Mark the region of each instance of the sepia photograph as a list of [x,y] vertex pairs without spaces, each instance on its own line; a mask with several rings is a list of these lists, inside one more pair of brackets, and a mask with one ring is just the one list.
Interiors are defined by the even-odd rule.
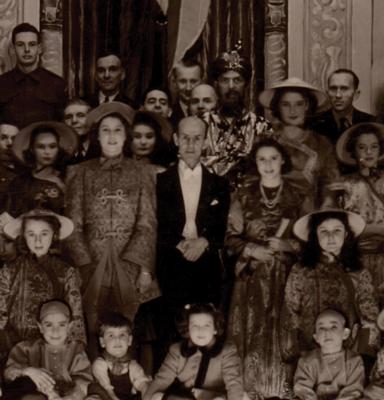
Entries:
[[384,400],[384,111],[384,0],[0,0],[0,399],[11,400]]

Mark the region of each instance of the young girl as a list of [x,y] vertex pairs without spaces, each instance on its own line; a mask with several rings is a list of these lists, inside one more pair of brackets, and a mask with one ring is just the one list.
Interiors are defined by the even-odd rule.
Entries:
[[73,316],[73,326],[72,330],[73,338],[85,342],[85,335],[80,290],[80,279],[77,271],[71,267],[54,254],[58,240],[62,240],[69,236],[74,228],[71,220],[48,210],[35,209],[6,224],[4,230],[5,234],[13,239],[19,238],[21,255],[0,270],[0,352],[7,353],[14,344],[20,341],[39,337],[39,331],[37,323],[38,308],[42,302],[55,298],[64,300],[70,305]]
[[220,399],[236,400],[248,398],[243,388],[240,361],[236,348],[233,344],[226,343],[223,339],[223,317],[212,304],[195,304],[186,306],[183,313],[184,333],[186,339],[171,346],[167,356],[145,395],[143,400],[159,400],[166,397],[168,400],[185,399],[209,400]]
[[305,242],[301,261],[294,265],[287,281],[282,319],[282,349],[287,360],[294,360],[306,351],[312,350],[315,346],[313,338],[316,316],[326,308],[337,308],[345,314],[352,328],[352,337],[346,347],[353,347],[361,354],[368,366],[371,357],[375,355],[379,342],[378,330],[375,323],[378,313],[378,306],[376,294],[373,286],[371,274],[361,266],[355,238],[361,234],[365,226],[364,220],[357,214],[337,209],[325,209],[307,215],[299,219],[294,226],[294,234]]
[[359,238],[359,248],[362,254],[362,263],[372,274],[374,284],[379,296],[380,307],[384,306],[384,255],[384,171],[379,167],[384,158],[384,125],[373,123],[361,123],[352,126],[341,135],[337,143],[336,149],[338,158],[343,165],[350,167],[358,167],[358,171],[344,176],[339,180],[329,185],[328,188],[336,194],[337,202],[346,210],[355,212],[362,216],[366,223],[366,227],[363,233]]
[[299,243],[293,239],[291,232],[293,223],[301,213],[300,207],[304,203],[296,194],[295,189],[281,175],[289,172],[291,168],[290,158],[280,144],[272,139],[262,139],[255,147],[252,160],[257,168],[257,176],[249,175],[244,181],[231,203],[226,238],[226,245],[229,255],[237,258],[235,269],[236,279],[232,296],[228,324],[228,334],[236,345],[243,363],[245,388],[251,399],[262,397],[288,397],[286,369],[281,359],[278,333],[284,289],[289,270],[294,261],[295,248]]

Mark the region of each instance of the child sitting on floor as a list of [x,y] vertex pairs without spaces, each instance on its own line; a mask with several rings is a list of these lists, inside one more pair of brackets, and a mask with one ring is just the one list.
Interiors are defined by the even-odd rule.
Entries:
[[143,399],[146,400],[158,400],[162,399],[173,400],[179,399],[218,400],[226,399],[231,400],[239,400],[248,398],[243,388],[240,359],[235,345],[224,342],[223,337],[223,318],[220,312],[211,304],[195,304],[185,306],[183,318],[183,324],[186,332],[180,332],[188,338],[181,342],[172,345],[159,371],[155,377]]
[[130,347],[132,343],[132,327],[130,321],[120,314],[111,312],[101,316],[99,330],[99,341],[100,345],[103,350],[102,355],[95,360],[92,366],[92,371],[97,382],[90,385],[88,389],[89,398],[107,400],[119,400],[117,399],[129,400],[138,399],[137,393],[145,393],[151,380],[150,378],[146,376],[142,368],[136,361],[131,359],[130,354]]
[[354,353],[350,350],[343,350],[343,342],[350,336],[350,329],[348,329],[346,317],[339,311],[335,309],[326,309],[319,314],[316,321],[315,328],[314,339],[320,347],[309,352],[304,356],[300,358],[294,378],[294,391],[296,396],[300,399],[304,400],[327,399],[350,400],[362,398],[364,381],[364,368],[363,361],[360,355]]
[[52,300],[42,304],[39,313],[38,325],[42,338],[35,340],[23,341],[14,346],[10,352],[4,373],[5,381],[3,399],[9,400],[14,399],[20,399],[24,396],[31,396],[35,399],[45,399],[54,400],[58,399],[75,400],[81,400],[86,396],[88,384],[92,381],[91,366],[81,342],[68,340],[72,322],[72,314],[68,305],[64,301]]

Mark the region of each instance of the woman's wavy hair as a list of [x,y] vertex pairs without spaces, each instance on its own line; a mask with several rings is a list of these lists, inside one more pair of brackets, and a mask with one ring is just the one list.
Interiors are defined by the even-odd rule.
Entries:
[[131,138],[130,131],[131,127],[127,120],[118,112],[113,112],[104,116],[95,124],[90,128],[90,151],[94,157],[101,157],[102,151],[100,143],[98,139],[98,134],[99,128],[103,120],[108,117],[116,118],[120,120],[123,125],[125,129],[126,135],[126,139],[123,148],[123,155],[129,157],[131,154],[130,148],[131,146]]
[[[169,146],[164,139],[161,133],[161,127],[157,120],[150,115],[146,112],[138,111],[135,115],[130,132],[131,133],[134,131],[134,127],[137,125],[145,125],[149,127],[154,131],[155,135],[155,144],[153,152],[149,155],[149,159],[152,164],[156,164],[161,165],[165,167],[169,165],[171,158],[170,150]],[[129,156],[133,155],[131,148],[129,150]],[[132,143],[133,138],[131,134],[130,143]]]
[[56,138],[58,145],[58,153],[53,167],[62,173],[63,173],[68,162],[70,157],[60,146],[60,137],[56,130],[49,126],[45,127],[43,126],[39,126],[32,131],[30,136],[30,140],[28,148],[23,152],[23,156],[26,163],[28,167],[32,169],[36,167],[36,157],[33,148],[38,136],[41,134],[52,134]]
[[318,103],[316,96],[308,89],[304,88],[292,87],[288,87],[286,88],[282,88],[276,89],[270,103],[270,107],[273,116],[281,121],[281,116],[279,106],[280,101],[284,94],[289,93],[297,93],[303,96],[303,98],[307,101],[308,105],[308,109],[306,113],[305,121],[305,125],[307,126],[311,117],[315,114],[317,109]]
[[208,314],[212,316],[214,323],[215,329],[217,333],[216,336],[218,340],[224,336],[225,328],[225,321],[222,312],[216,309],[216,307],[211,303],[196,303],[194,304],[189,304],[185,305],[177,321],[177,327],[180,334],[183,338],[188,339],[189,337],[189,319],[192,314]]
[[322,222],[329,219],[339,219],[343,224],[346,231],[346,236],[339,256],[337,257],[342,266],[345,271],[357,271],[362,268],[359,251],[356,238],[349,224],[347,214],[340,211],[331,211],[327,212],[315,214],[310,217],[309,224],[309,231],[308,240],[304,245],[301,257],[301,261],[303,265],[309,268],[315,268],[316,265],[320,260],[322,254],[322,250],[319,244],[317,233],[317,229]]
[[373,134],[377,138],[380,148],[380,155],[384,154],[384,141],[381,134],[380,130],[375,126],[369,123],[365,123],[355,128],[348,141],[346,145],[346,150],[350,153],[352,158],[357,159],[355,151],[357,141],[360,136],[364,134]]
[[265,137],[267,138],[263,138],[254,144],[252,150],[247,158],[246,165],[246,171],[247,175],[254,175],[261,176],[257,168],[255,159],[257,153],[261,148],[266,147],[272,147],[276,149],[281,155],[284,162],[281,169],[281,175],[289,173],[292,169],[292,162],[290,157],[284,146],[277,141],[273,138]]
[[24,234],[27,221],[32,220],[43,221],[47,223],[52,228],[53,232],[53,237],[51,245],[49,250],[49,254],[57,254],[61,253],[61,243],[59,239],[59,233],[61,225],[59,221],[55,216],[34,216],[23,218],[21,229],[21,234],[17,237],[16,242],[17,247],[21,254],[26,254],[30,253],[28,246],[24,237]]

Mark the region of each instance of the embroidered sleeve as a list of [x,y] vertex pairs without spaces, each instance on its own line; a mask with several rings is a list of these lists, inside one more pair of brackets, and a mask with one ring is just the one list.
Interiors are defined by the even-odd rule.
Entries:
[[72,311],[73,318],[72,331],[73,338],[78,341],[86,342],[85,326],[84,321],[82,306],[82,300],[80,290],[80,285],[81,279],[78,271],[71,267],[68,270],[66,274],[65,284],[65,288],[66,300],[70,306]]
[[300,358],[298,364],[295,374],[294,379],[294,392],[297,397],[302,400],[316,400],[317,396],[314,389],[317,384],[317,378],[315,369],[311,362],[307,362],[304,358]]
[[370,333],[369,341],[369,345],[375,348],[378,348],[379,344],[380,333],[376,324],[376,320],[379,312],[377,296],[373,285],[371,273],[366,269],[364,269],[351,279],[357,279],[357,283],[355,284],[356,292],[356,302],[361,322],[363,328],[368,328]]
[[237,400],[242,398],[244,393],[242,374],[241,371],[241,362],[236,347],[233,345],[228,345],[223,349],[222,370],[223,378],[225,385],[228,400]]
[[129,365],[129,373],[131,381],[135,390],[143,393],[147,390],[148,386],[148,385],[151,381],[151,378],[146,375],[143,369],[136,361],[132,360]]
[[8,311],[9,304],[9,300],[11,285],[11,268],[8,266],[3,266],[0,270],[0,339],[1,337],[1,332],[5,327],[8,321],[9,309]]
[[287,360],[291,360],[291,359],[299,356],[300,351],[298,334],[300,329],[301,323],[300,318],[302,295],[303,297],[303,287],[305,284],[305,280],[303,267],[298,264],[295,264],[292,269],[290,274],[289,274],[285,290],[285,294],[282,312],[281,332],[280,337],[283,357]]
[[364,367],[363,362],[361,356],[357,355],[348,360],[347,359],[346,372],[346,382],[345,386],[341,390],[337,398],[339,400],[349,400],[360,399],[362,396],[364,388],[364,377],[365,379],[364,371]]
[[142,270],[153,272],[155,265],[156,234],[157,230],[156,210],[155,179],[149,168],[144,167],[140,173],[142,177],[141,184],[141,191],[139,200],[138,213],[134,230],[131,238],[122,255],[122,258],[126,261],[139,265]]
[[70,175],[71,178],[68,185],[66,194],[67,200],[66,214],[74,222],[74,231],[67,241],[70,254],[76,265],[80,267],[91,263],[92,259],[84,235],[84,212],[83,208],[84,196],[84,174],[85,170],[77,167],[75,177],[71,172]]

